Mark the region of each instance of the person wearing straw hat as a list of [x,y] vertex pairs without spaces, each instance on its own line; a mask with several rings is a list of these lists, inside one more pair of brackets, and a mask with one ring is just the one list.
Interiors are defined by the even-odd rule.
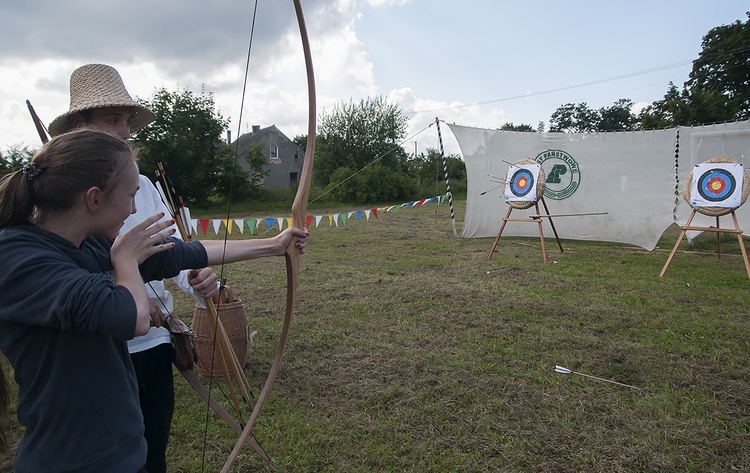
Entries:
[[[154,113],[131,98],[119,73],[112,66],[101,64],[86,64],[73,71],[70,80],[70,109],[53,120],[49,126],[49,132],[54,137],[81,127],[92,127],[115,134],[126,140],[156,119]],[[140,400],[145,426],[145,437],[148,444],[148,458],[146,469],[151,473],[166,473],[166,451],[174,408],[174,388],[172,372],[173,349],[170,332],[164,327],[153,327],[147,334],[129,341],[128,346],[138,379]],[[162,211],[166,217],[170,214],[153,184],[146,176],[140,175],[140,187],[135,197],[137,211],[126,220],[121,231],[125,231],[149,216]],[[204,297],[210,297],[216,289],[218,278],[210,269],[205,268],[198,273],[192,288],[188,281],[189,271],[184,271],[173,280],[185,292],[194,296],[202,307]],[[152,317],[162,319],[173,311],[173,296],[166,290],[162,281],[151,281],[145,285],[150,298]]]

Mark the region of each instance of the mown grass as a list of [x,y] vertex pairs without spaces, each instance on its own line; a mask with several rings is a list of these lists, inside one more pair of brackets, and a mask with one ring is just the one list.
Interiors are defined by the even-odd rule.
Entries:
[[[428,472],[715,472],[750,471],[750,322],[747,315],[750,283],[735,240],[724,238],[721,261],[715,256],[712,236],[692,247],[684,243],[663,278],[658,277],[678,232],[670,228],[656,251],[646,252],[609,243],[563,241],[564,253],[548,238],[549,265],[543,265],[539,239],[502,238],[491,260],[486,259],[493,240],[454,238],[447,205],[429,205],[335,227],[312,228],[308,254],[303,256],[295,318],[280,374],[252,432],[276,463],[267,466],[250,448],[244,448],[232,471],[315,472],[421,471]],[[250,327],[258,331],[246,371],[258,395],[277,346],[285,295],[284,259],[276,258],[225,266],[223,274],[245,304]],[[171,472],[219,471],[238,437],[206,408],[179,374],[175,374],[177,404],[169,453]],[[640,388],[632,389],[577,376],[554,373],[555,364]],[[178,295],[179,314],[190,319],[191,302]],[[463,201],[457,201],[457,217],[463,215]],[[222,397],[216,380],[213,385],[215,396]]]

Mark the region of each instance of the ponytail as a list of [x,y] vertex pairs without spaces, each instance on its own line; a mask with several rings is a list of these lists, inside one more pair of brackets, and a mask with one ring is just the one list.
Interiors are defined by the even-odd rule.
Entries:
[[3,177],[0,183],[0,228],[4,228],[10,225],[30,220],[33,213],[33,208],[30,192],[31,184],[20,169]]

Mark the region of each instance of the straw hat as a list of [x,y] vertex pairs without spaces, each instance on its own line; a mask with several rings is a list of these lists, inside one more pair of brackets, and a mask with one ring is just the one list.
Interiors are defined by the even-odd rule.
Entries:
[[155,120],[156,116],[148,109],[134,101],[128,93],[118,72],[110,66],[102,64],[89,64],[80,67],[73,72],[70,79],[70,107],[69,111],[61,115],[51,122],[48,130],[53,137],[72,130],[70,116],[75,113],[91,109],[110,107],[132,107],[136,110],[130,132],[136,132]]

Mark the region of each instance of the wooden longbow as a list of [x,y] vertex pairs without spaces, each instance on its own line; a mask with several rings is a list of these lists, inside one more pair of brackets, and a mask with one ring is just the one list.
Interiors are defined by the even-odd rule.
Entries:
[[[285,253],[287,280],[287,295],[285,312],[281,334],[275,357],[267,378],[250,417],[226,462],[221,472],[228,473],[253,427],[270,392],[279,371],[289,334],[296,297],[296,292],[299,276],[299,253],[296,247],[296,239],[293,238],[287,248]],[[303,48],[308,88],[308,130],[304,160],[299,186],[292,207],[292,226],[304,229],[312,174],[316,131],[316,106],[314,74],[309,39],[300,0],[293,0]]]

